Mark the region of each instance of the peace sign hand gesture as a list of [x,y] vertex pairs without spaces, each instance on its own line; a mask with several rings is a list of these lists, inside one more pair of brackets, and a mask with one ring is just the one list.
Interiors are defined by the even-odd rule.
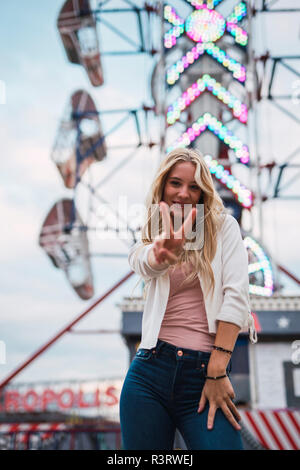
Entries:
[[156,262],[160,264],[164,262],[171,265],[176,264],[183,249],[186,239],[185,235],[191,228],[194,222],[197,212],[197,208],[192,208],[186,219],[180,228],[175,233],[174,231],[173,224],[169,212],[168,205],[164,202],[160,202],[160,209],[162,217],[163,230],[162,234],[156,237],[153,247],[153,251]]

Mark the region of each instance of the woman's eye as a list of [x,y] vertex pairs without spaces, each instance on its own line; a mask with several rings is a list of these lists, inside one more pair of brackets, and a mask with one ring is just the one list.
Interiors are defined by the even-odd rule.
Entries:
[[[181,184],[177,181],[171,181],[170,183],[175,186],[177,186]],[[193,190],[197,190],[200,188],[196,185],[192,185],[191,188]]]

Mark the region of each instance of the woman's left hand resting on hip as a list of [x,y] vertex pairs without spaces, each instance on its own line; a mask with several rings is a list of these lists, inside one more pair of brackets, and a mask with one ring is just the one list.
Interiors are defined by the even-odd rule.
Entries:
[[207,426],[208,429],[213,429],[215,414],[218,408],[221,408],[225,416],[235,429],[240,430],[241,428],[237,421],[241,419],[239,412],[232,401],[235,397],[234,391],[231,383],[228,377],[224,377],[224,378],[216,380],[207,379],[203,389],[199,405],[198,412],[200,413],[204,410],[207,400],[209,403],[209,408]]

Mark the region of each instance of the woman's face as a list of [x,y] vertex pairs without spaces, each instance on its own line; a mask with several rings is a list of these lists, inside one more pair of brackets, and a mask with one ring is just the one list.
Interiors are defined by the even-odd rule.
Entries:
[[[183,210],[185,204],[190,204],[195,207],[201,196],[201,190],[195,181],[194,176],[196,168],[195,164],[188,162],[179,162],[173,166],[166,180],[162,200],[170,206],[173,206],[171,211],[175,215],[184,215]],[[187,216],[189,211],[185,212]]]

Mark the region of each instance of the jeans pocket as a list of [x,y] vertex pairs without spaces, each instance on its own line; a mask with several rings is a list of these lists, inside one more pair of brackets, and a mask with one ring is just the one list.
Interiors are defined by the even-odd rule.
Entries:
[[200,360],[202,361],[198,364],[197,365],[196,369],[198,370],[201,376],[202,377],[204,378],[207,374],[207,369],[209,360],[207,359],[203,360]]
[[135,357],[142,360],[149,360],[152,356],[152,350],[150,349],[146,349],[140,348],[136,353]]

